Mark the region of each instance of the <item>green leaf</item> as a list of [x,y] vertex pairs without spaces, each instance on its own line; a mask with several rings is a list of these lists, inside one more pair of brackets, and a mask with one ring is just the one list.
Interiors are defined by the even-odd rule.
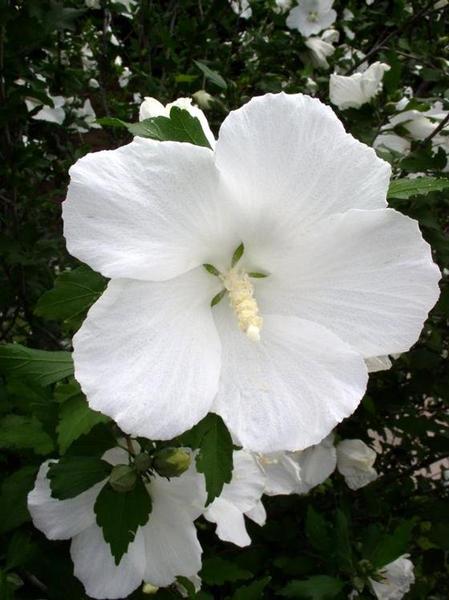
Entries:
[[173,106],[170,111],[170,117],[159,116],[143,120],[141,122],[128,125],[128,129],[133,135],[153,139],[160,141],[174,141],[190,143],[196,145],[210,148],[210,145],[203,131],[200,121],[186,110]]
[[108,422],[108,418],[104,415],[98,412],[91,410],[86,400],[80,392],[79,395],[70,399],[62,404],[60,409],[59,416],[60,420],[57,427],[58,439],[58,443],[61,454],[64,454],[71,444],[82,435],[88,433],[96,424]]
[[122,557],[126,553],[129,544],[134,540],[138,527],[146,524],[152,508],[151,498],[140,478],[135,487],[130,492],[115,492],[107,482],[96,499],[94,508],[97,524],[102,528],[105,541],[109,544],[116,563],[118,565]]
[[344,585],[344,584],[341,580],[325,575],[317,575],[301,581],[298,580],[292,581],[278,593],[281,595],[288,598],[299,598],[311,600],[326,600],[334,598],[340,593]]
[[64,456],[95,456],[100,457],[108,450],[117,446],[117,441],[111,430],[107,425],[101,423],[94,426],[90,432],[82,435],[72,443],[66,452]]
[[197,470],[205,475],[207,494],[207,504],[210,504],[221,492],[225,483],[229,483],[232,477],[233,461],[233,445],[231,436],[222,419],[217,415],[211,412],[207,416],[181,438],[183,443],[195,449],[199,449],[196,459]]
[[201,572],[201,579],[206,583],[210,585],[222,585],[227,582],[234,582],[240,580],[250,579],[253,575],[250,571],[241,568],[236,564],[228,560],[216,556],[204,560]]
[[265,577],[265,578],[258,580],[254,582],[249,585],[241,587],[232,595],[232,600],[259,600],[262,598],[264,589],[268,585],[271,580],[271,577]]
[[388,193],[388,198],[403,199],[408,199],[415,196],[422,195],[426,195],[432,192],[445,190],[449,188],[449,178],[420,177],[415,179],[400,179],[391,181]]
[[54,448],[53,440],[44,430],[41,423],[36,417],[32,417],[17,415],[7,415],[0,420],[0,448],[15,449],[28,449],[32,450],[39,455],[45,455],[51,453]]
[[93,486],[108,477],[113,466],[97,457],[81,456],[65,456],[58,461],[51,464],[47,476],[50,481],[51,492],[53,497],[62,500],[72,498],[80,494]]
[[352,549],[350,541],[350,536],[348,519],[345,513],[338,508],[336,512],[335,526],[334,533],[335,531],[335,536],[334,540],[337,562],[341,569],[352,570]]
[[102,117],[95,119],[97,123],[103,126],[107,126],[119,128],[123,128],[128,129],[128,128],[130,124],[120,119],[113,117]]
[[73,363],[72,358],[69,352],[59,351],[46,351],[29,348],[19,344],[5,344],[0,347],[0,372],[5,375],[11,377],[27,377],[34,382],[42,386],[46,386],[73,375]]
[[58,276],[55,282],[54,288],[44,293],[40,298],[35,308],[35,314],[48,319],[60,320],[76,328],[80,325],[91,305],[100,297],[106,286],[106,281],[102,276],[86,266],[82,266],[72,271],[67,271]]
[[264,278],[268,277],[268,274],[267,274],[260,272],[250,272],[248,273],[249,277],[256,278]]
[[332,543],[328,529],[328,524],[324,517],[319,513],[309,504],[307,511],[305,523],[305,532],[311,544],[315,549],[324,554],[332,550]]
[[233,254],[231,262],[231,267],[234,267],[239,261],[243,255],[244,251],[244,245],[242,242],[236,249]]
[[14,529],[30,519],[30,517],[27,506],[27,496],[33,487],[37,472],[37,467],[33,466],[25,466],[4,479],[0,491],[0,513],[2,517],[0,520],[0,534],[10,531]]
[[222,89],[227,89],[227,84],[223,77],[217,72],[211,69],[205,64],[199,61],[194,60],[195,65],[199,68],[207,79]]
[[405,521],[398,525],[392,534],[386,535],[381,538],[370,555],[365,557],[371,562],[376,569],[378,569],[393,561],[406,552],[409,546],[412,532],[416,522],[412,519],[411,520]]

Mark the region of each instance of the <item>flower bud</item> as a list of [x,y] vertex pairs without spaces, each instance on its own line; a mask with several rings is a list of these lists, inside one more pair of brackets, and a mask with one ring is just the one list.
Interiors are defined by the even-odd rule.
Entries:
[[187,449],[168,447],[170,448],[165,448],[157,452],[154,456],[153,465],[158,474],[164,477],[175,477],[179,476],[189,468],[191,461],[191,454]]
[[204,109],[208,109],[213,101],[213,97],[207,92],[204,90],[199,90],[193,94],[192,97],[194,101],[200,108]]
[[134,487],[136,483],[137,479],[137,474],[134,468],[131,466],[123,464],[115,466],[112,470],[109,478],[109,482],[111,486],[115,491],[120,492],[127,492],[131,491]]
[[144,583],[142,587],[142,592],[145,594],[152,595],[157,593],[159,589],[158,587],[150,583]]
[[135,457],[134,462],[134,467],[135,467],[137,471],[142,473],[146,471],[150,468],[152,464],[152,460],[148,453],[144,452],[142,452]]

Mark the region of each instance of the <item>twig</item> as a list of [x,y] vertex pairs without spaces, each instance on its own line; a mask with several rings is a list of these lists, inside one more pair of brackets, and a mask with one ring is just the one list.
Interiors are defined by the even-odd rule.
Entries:
[[432,132],[423,140],[422,144],[424,145],[435,137],[449,122],[449,112],[446,116]]

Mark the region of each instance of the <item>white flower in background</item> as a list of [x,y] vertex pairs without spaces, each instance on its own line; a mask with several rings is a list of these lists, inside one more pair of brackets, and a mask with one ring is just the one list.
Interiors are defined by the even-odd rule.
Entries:
[[355,33],[349,28],[348,23],[354,20],[354,14],[350,9],[346,8],[344,8],[343,13],[343,30],[347,38],[352,41],[355,37]]
[[207,520],[216,524],[216,534],[221,540],[231,542],[241,547],[249,545],[251,541],[245,526],[245,515],[261,525],[265,523],[266,515],[261,500],[265,487],[265,474],[254,457],[243,449],[233,453],[234,466],[231,483],[224,485],[221,495],[210,504],[203,514]]
[[89,87],[94,88],[92,89],[97,89],[101,86],[100,85],[97,79],[93,78],[90,78],[88,82]]
[[[34,488],[28,496],[28,506],[34,525],[51,540],[72,539],[70,552],[74,565],[74,574],[83,584],[90,597],[114,599],[126,597],[144,581],[162,587],[173,583],[177,576],[190,576],[201,569],[201,547],[198,541],[194,520],[204,511],[205,491],[203,475],[196,473],[193,466],[179,477],[168,479],[155,475],[147,486],[152,500],[152,509],[147,524],[139,528],[134,539],[118,565],[116,565],[108,544],[104,539],[102,529],[97,525],[94,510],[95,501],[105,482],[101,482],[74,498],[62,501],[52,497],[49,482],[46,476],[51,461],[46,461],[40,468]],[[112,464],[128,463],[127,454],[124,450],[115,449],[106,453],[103,458]]]
[[335,21],[337,16],[336,11],[332,8],[333,0],[299,0],[298,5],[291,9],[286,21],[287,26],[291,29],[297,29],[305,38],[319,33],[323,30],[331,26]]
[[101,4],[100,0],[85,0],[85,4],[88,8],[95,9],[99,9],[101,8]]
[[112,3],[122,5],[128,13],[132,11],[134,7],[138,4],[138,0],[112,0]]
[[350,108],[359,108],[364,104],[368,103],[373,98],[382,90],[382,80],[385,72],[390,70],[390,66],[384,63],[379,62],[375,62],[363,72],[357,72],[350,76],[344,76],[333,73],[330,78],[330,98],[331,102],[342,110]]
[[[415,109],[406,110],[409,98],[404,98],[396,104],[396,109],[402,111],[390,118],[387,124],[382,128],[381,132],[374,142],[376,148],[382,148],[406,154],[411,150],[411,141],[416,140],[421,141],[427,138],[447,115],[448,111],[444,110],[442,102],[438,101],[433,104],[430,109],[423,111],[419,111]],[[449,124],[443,130],[432,139],[432,147],[436,150],[441,147],[449,154]],[[400,135],[393,130],[399,125],[403,133]]]
[[85,126],[81,125],[77,123],[72,123],[69,128],[80,133],[86,133],[89,129],[96,128],[101,128],[100,124],[96,122],[96,114],[92,106],[90,99],[86,99],[82,107],[73,109],[72,113],[74,117],[84,122]]
[[230,5],[232,9],[240,18],[249,19],[252,15],[252,11],[249,0],[229,0]]
[[403,555],[380,570],[380,575],[384,579],[380,582],[370,579],[371,585],[378,600],[401,600],[410,589],[415,580],[413,563],[409,560],[408,555]]
[[188,111],[193,116],[198,118],[205,134],[211,146],[214,147],[216,142],[213,134],[208,123],[207,117],[201,109],[191,104],[193,99],[185,97],[179,98],[173,102],[164,105],[156,99],[152,97],[145,97],[139,109],[139,120],[142,121],[142,120],[154,117],[161,116],[169,117],[171,108],[174,106]]
[[30,112],[41,105],[42,107],[37,113],[32,116],[32,119],[54,123],[61,125],[65,119],[65,113],[64,106],[67,100],[62,96],[52,96],[48,94],[48,96],[54,104],[51,106],[43,105],[43,101],[33,98],[26,98],[25,103],[28,111]]
[[[417,339],[423,323],[438,296],[439,269],[433,264],[429,245],[422,239],[417,222],[385,206],[391,167],[376,156],[375,151],[351,137],[331,109],[309,96],[279,93],[255,98],[239,110],[231,112],[222,124],[215,151],[187,143],[157,141],[136,137],[131,143],[116,150],[87,154],[70,169],[71,183],[62,209],[68,251],[111,279],[107,289],[91,310],[73,341],[75,372],[92,408],[111,416],[125,432],[154,439],[170,439],[191,427],[212,410],[220,416],[245,448],[260,452],[303,449],[317,443],[358,406],[367,384],[366,358],[406,351]],[[244,251],[239,261],[230,262],[237,250]],[[212,264],[217,277],[203,267]],[[219,293],[224,300],[210,306]],[[250,276],[254,272],[268,275],[262,278]]]
[[366,365],[369,373],[381,371],[390,369],[392,365],[390,358],[387,356],[380,356],[376,357],[372,357],[364,361]]
[[208,109],[212,105],[214,101],[214,97],[203,89],[202,89],[192,94],[192,98],[195,103],[200,107],[204,109]]
[[344,477],[346,483],[351,490],[357,490],[367,485],[379,477],[373,466],[377,456],[376,452],[370,448],[360,439],[347,439],[338,443],[336,447],[337,455],[337,469]]
[[294,0],[275,0],[275,5],[273,9],[276,13],[280,13],[282,14],[286,12],[291,8],[293,1]]
[[327,58],[333,55],[335,51],[333,44],[334,42],[338,42],[339,36],[339,32],[331,29],[326,31],[319,37],[311,37],[305,40],[305,45],[310,49],[312,61],[315,66],[328,69],[329,65]]
[[122,71],[119,77],[119,85],[122,89],[128,85],[132,72],[129,68],[129,67],[125,66]]
[[324,482],[335,471],[337,459],[333,441],[333,433],[319,443],[302,451],[294,452],[281,452],[264,455],[260,455],[258,459],[266,474],[267,479],[265,493],[270,496],[292,494],[292,493],[303,494],[308,493],[311,489]]
[[87,43],[82,46],[80,51],[81,57],[81,61],[82,67],[84,71],[88,71],[95,70],[98,65],[97,61],[93,57],[94,55],[92,50]]

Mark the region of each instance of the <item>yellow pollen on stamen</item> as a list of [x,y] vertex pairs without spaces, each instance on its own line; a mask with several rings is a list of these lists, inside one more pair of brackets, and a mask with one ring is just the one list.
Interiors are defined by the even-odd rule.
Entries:
[[260,333],[264,319],[259,315],[259,310],[257,302],[254,296],[254,287],[249,278],[248,274],[243,271],[236,268],[231,268],[226,274],[221,276],[224,286],[228,293],[230,304],[237,318],[239,328],[253,341],[260,341]]

